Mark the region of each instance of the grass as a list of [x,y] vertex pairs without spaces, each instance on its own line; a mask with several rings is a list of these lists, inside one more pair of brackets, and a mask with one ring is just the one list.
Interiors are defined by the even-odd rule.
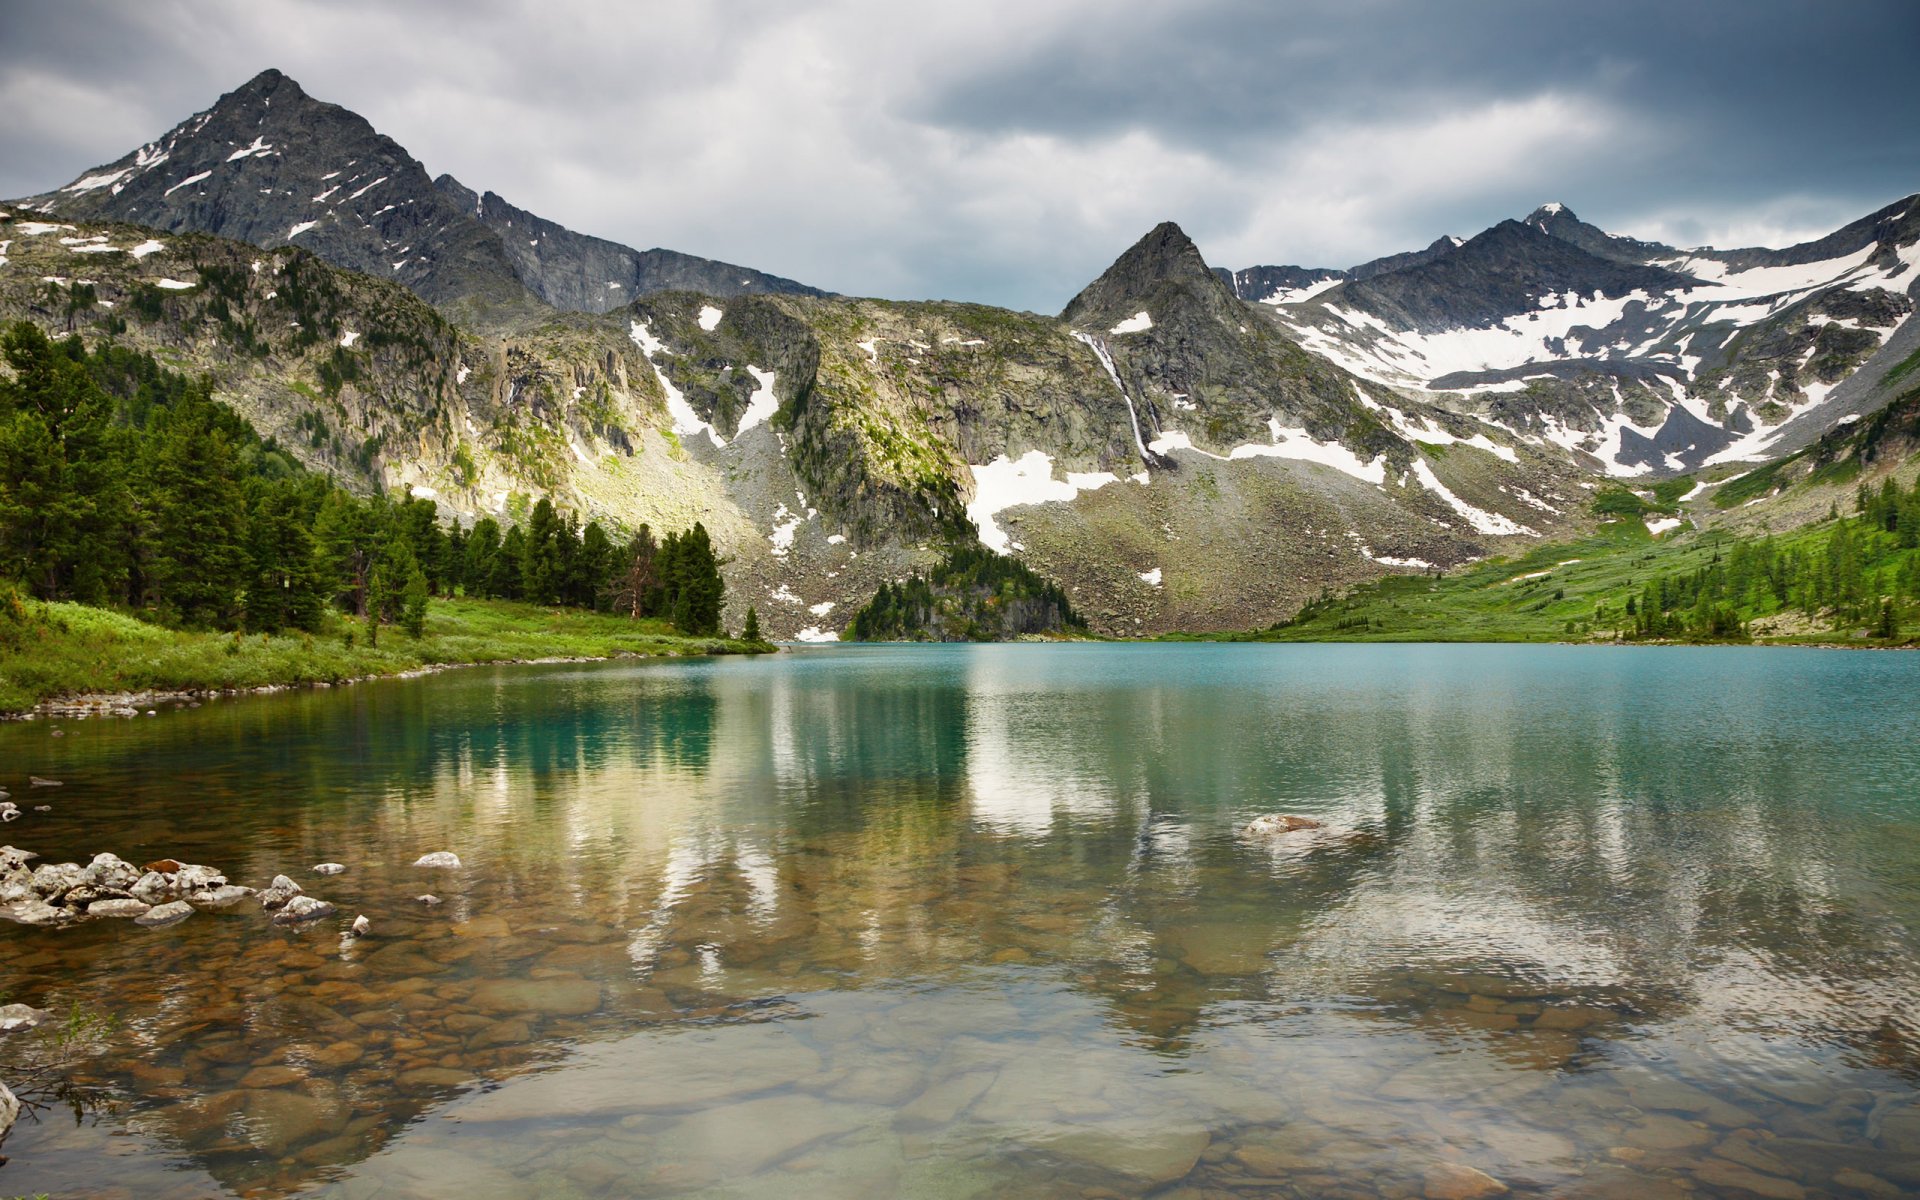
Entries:
[[0,712],[23,712],[46,700],[91,694],[142,691],[192,691],[339,682],[374,675],[390,675],[435,665],[499,662],[537,658],[694,655],[761,652],[769,647],[723,638],[689,638],[678,635],[667,622],[498,601],[456,599],[431,602],[424,636],[414,640],[395,627],[382,628],[376,647],[366,644],[364,626],[335,616],[328,631],[314,634],[243,635],[172,630],[117,612],[68,603],[28,604],[10,629],[0,628]]
[[[1290,621],[1265,630],[1241,633],[1169,635],[1171,640],[1326,642],[1526,642],[1613,641],[1616,629],[1632,627],[1626,602],[1659,575],[1680,576],[1705,566],[1732,549],[1734,538],[1713,531],[1654,538],[1639,519],[1606,523],[1585,539],[1541,546],[1519,557],[1488,559],[1443,576],[1399,575],[1386,577],[1310,604]],[[1816,627],[1814,622],[1786,620],[1779,623],[1792,632],[1768,633],[1758,629],[1753,640],[1782,644],[1832,644],[1849,640],[1844,634]],[[1834,526],[1828,520],[1777,538],[1781,550],[1809,550],[1823,544]]]

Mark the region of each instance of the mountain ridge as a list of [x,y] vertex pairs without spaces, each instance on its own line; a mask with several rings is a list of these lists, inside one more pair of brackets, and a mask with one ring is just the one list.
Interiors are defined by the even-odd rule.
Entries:
[[566,228],[508,203],[491,192],[477,193],[444,174],[436,180],[406,149],[348,108],[312,97],[285,73],[270,67],[153,141],[60,187],[13,203],[51,217],[135,222],[171,232],[209,233],[270,248],[298,242],[336,265],[399,281],[435,304],[462,306],[468,318],[490,322],[536,320],[544,307],[608,312],[645,293],[693,286],[717,295],[776,292],[823,294],[803,284],[748,268],[663,249],[640,251]]

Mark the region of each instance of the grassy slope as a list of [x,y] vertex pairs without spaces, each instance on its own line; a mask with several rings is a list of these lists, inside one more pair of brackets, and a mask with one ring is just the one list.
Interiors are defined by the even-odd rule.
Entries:
[[[1204,640],[1431,642],[1517,642],[1612,641],[1616,629],[1632,625],[1624,610],[1628,598],[1656,576],[1689,573],[1731,547],[1731,537],[1711,531],[1651,537],[1638,519],[1604,524],[1589,538],[1538,547],[1524,556],[1486,560],[1445,576],[1398,575],[1363,585],[1346,595],[1311,606],[1287,625],[1246,634],[1195,635]],[[1746,610],[1757,641],[1793,644],[1824,644],[1853,641],[1847,634],[1812,626],[1796,615]],[[1833,524],[1822,521],[1776,538],[1781,550],[1822,546]],[[1883,566],[1889,558],[1873,558],[1868,567]]]
[[325,634],[272,636],[182,632],[159,627],[115,612],[73,604],[29,605],[28,618],[10,641],[0,640],[0,712],[17,712],[56,697],[148,690],[197,690],[340,681],[372,675],[389,675],[431,665],[508,661],[534,658],[741,653],[767,649],[731,639],[680,637],[665,622],[505,602],[458,599],[432,602],[425,636],[415,641],[393,626],[382,629],[377,648],[366,645],[364,627],[336,620]]

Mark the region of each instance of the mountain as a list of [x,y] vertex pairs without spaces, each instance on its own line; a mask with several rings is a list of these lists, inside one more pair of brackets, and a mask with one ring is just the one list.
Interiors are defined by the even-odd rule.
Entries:
[[154,141],[53,191],[16,202],[18,206],[64,220],[132,222],[171,232],[204,232],[269,248],[297,243],[339,266],[398,281],[435,304],[463,306],[474,314],[528,314],[544,306],[604,313],[648,292],[691,286],[718,296],[765,292],[819,294],[804,285],[741,267],[665,250],[639,251],[571,231],[512,206],[492,193],[478,195],[446,175],[436,181],[405,149],[347,108],[313,99],[281,71],[267,70]]
[[678,530],[702,519],[729,565],[730,623],[754,605],[773,636],[830,636],[884,583],[928,570],[953,544],[976,543],[1013,555],[1061,586],[1093,629],[1110,633],[1265,625],[1329,586],[1483,556],[1505,542],[1575,528],[1585,518],[1579,472],[1564,454],[1531,449],[1495,427],[1371,386],[1294,345],[1269,310],[1237,301],[1176,225],[1158,227],[1084,290],[1063,320],[950,302],[903,303],[783,294],[719,297],[690,292],[653,293],[609,314],[552,312],[544,320],[483,333],[461,325],[390,278],[336,268],[296,244],[268,249],[207,235],[0,212],[0,317],[144,349],[213,380],[217,395],[302,461],[361,489],[398,489],[433,498],[453,518],[520,520],[539,497],[618,529]]
[[1446,568],[1591,528],[1595,495],[1618,495],[1605,476],[1698,474],[1689,496],[1749,459],[1776,459],[1911,392],[1920,328],[1913,320],[1920,214],[1902,201],[1799,248],[1683,251],[1598,230],[1561,205],[1344,270],[1266,267],[1217,272],[1176,223],[1156,225],[1051,317],[970,304],[845,299],[727,264],[588,238],[426,169],[361,119],[270,71],[146,148],[0,217],[0,320],[30,320],[57,336],[110,337],[211,379],[219,397],[302,461],[362,490],[399,489],[434,499],[451,519],[520,521],[540,497],[619,531],[705,524],[729,566],[731,624],[753,605],[773,636],[829,637],[883,585],[925,573],[958,545],[982,545],[1039,571],[1099,633],[1255,628],[1289,615],[1317,593],[1392,572]]
[[[1605,232],[1555,202],[1463,241],[1445,238],[1397,263],[1387,258],[1310,284],[1255,297],[1301,345],[1363,377],[1453,411],[1486,418],[1534,445],[1558,445],[1614,475],[1664,475],[1789,452],[1887,401],[1881,378],[1920,343],[1920,327],[1911,323],[1920,263],[1920,197],[1908,197],[1812,242],[1784,249],[1686,250]],[[1234,280],[1286,279],[1299,268],[1254,268],[1234,273]]]

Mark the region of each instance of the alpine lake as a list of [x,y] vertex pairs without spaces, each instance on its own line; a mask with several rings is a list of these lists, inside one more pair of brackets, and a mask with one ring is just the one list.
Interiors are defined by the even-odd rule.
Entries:
[[[1816,650],[1447,646],[1027,645],[793,648],[775,657],[464,669],[419,679],[165,707],[152,719],[41,720],[0,726],[0,785],[24,811],[0,838],[50,861],[179,859],[259,889],[283,872],[339,912],[299,928],[275,926],[254,902],[152,930],[109,918],[49,929],[0,922],[0,999],[54,1011],[41,1028],[0,1036],[0,1077],[37,1104],[0,1146],[0,1196],[413,1198],[804,1197],[1890,1197],[1920,1193],[1920,656]],[[1320,827],[1252,837],[1242,827],[1265,812],[1311,817]],[[435,851],[458,854],[457,870],[414,865]]]

